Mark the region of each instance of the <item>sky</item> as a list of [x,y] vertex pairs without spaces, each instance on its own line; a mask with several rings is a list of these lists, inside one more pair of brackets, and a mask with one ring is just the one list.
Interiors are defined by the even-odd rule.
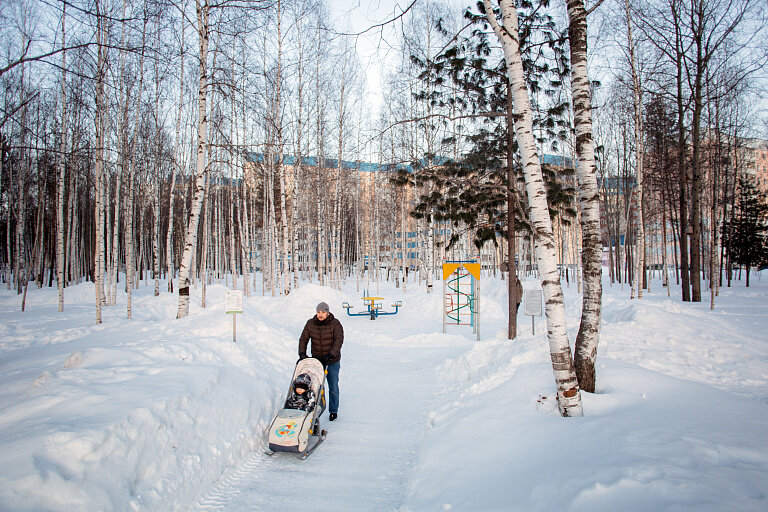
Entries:
[[379,112],[382,100],[382,82],[385,76],[385,71],[394,67],[399,57],[398,39],[396,31],[397,23],[391,23],[384,27],[370,28],[374,26],[396,18],[410,5],[410,0],[337,0],[330,3],[336,29],[340,32],[348,34],[357,34],[366,31],[364,34],[348,36],[356,48],[366,81],[367,89],[367,102],[371,112]]
[[[383,82],[387,71],[395,68],[400,58],[400,40],[399,35],[401,19],[397,19],[411,4],[413,0],[334,0],[330,5],[336,29],[342,33],[349,34],[350,39],[356,48],[367,84],[367,105],[373,117],[379,111],[383,98]],[[444,2],[459,7],[469,5],[469,1],[448,0]],[[392,21],[384,26],[375,27],[388,21]],[[421,3],[426,0],[416,0]]]
[[[357,50],[367,83],[367,102],[372,120],[382,104],[382,83],[386,70],[394,68],[399,58],[398,23],[390,23],[387,27],[370,29],[364,34],[352,37]],[[330,5],[338,31],[352,34],[356,34],[384,22],[395,18],[411,5],[412,0],[334,0]],[[768,99],[758,99],[757,118],[762,120],[762,126],[755,127],[757,133],[768,138]],[[598,62],[602,57],[597,54],[591,62],[590,74],[593,79],[608,80],[610,76],[604,76],[606,67]],[[448,0],[445,2],[461,8],[475,3],[471,0]],[[756,78],[757,82],[765,83],[765,77],[761,75]],[[599,23],[598,17],[591,16],[591,22]],[[416,0],[421,3],[426,0]]]

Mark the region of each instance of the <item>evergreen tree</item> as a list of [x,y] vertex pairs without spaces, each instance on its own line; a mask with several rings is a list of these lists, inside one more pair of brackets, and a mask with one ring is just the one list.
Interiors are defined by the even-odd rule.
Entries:
[[[463,226],[475,233],[475,246],[480,247],[488,241],[495,241],[497,233],[508,237],[507,222],[508,193],[514,198],[512,208],[525,229],[531,229],[525,214],[526,195],[519,192],[522,176],[513,129],[514,112],[510,112],[506,64],[502,55],[494,54],[485,31],[478,27],[467,37],[456,37],[457,41],[429,62],[412,55],[411,62],[421,70],[419,79],[430,86],[416,95],[417,100],[428,102],[442,111],[450,111],[463,120],[480,119],[480,128],[465,137],[470,148],[454,160],[429,154],[411,164],[410,169],[400,171],[395,179],[398,184],[433,185],[431,193],[420,196],[411,214],[416,218],[423,218],[431,212],[438,221],[451,221],[455,227]],[[566,40],[551,17],[539,11],[548,6],[548,0],[537,2],[521,2],[521,8],[525,14],[521,19],[521,45],[523,49],[523,62],[529,89],[534,97],[554,98],[569,71]],[[551,100],[549,105],[534,104],[534,125],[538,144],[556,151],[570,127],[565,117],[569,107],[568,102]],[[564,178],[573,175],[572,169],[554,171],[550,168],[545,174],[552,215],[560,214],[575,215],[574,204],[575,190],[566,184]],[[464,16],[473,24],[485,23],[485,15],[468,9]],[[454,229],[451,242],[455,242],[461,234]],[[508,171],[510,160],[513,164],[512,180]]]
[[730,257],[732,261],[745,267],[747,276],[745,285],[749,287],[749,274],[752,267],[768,262],[768,203],[752,181],[743,175],[739,179],[736,208],[735,214],[731,223],[724,226],[724,246],[728,247]]
[[[516,321],[513,305],[517,303],[516,273],[512,263],[514,259],[516,226],[521,221],[524,229],[533,230],[526,214],[526,196],[522,191],[522,169],[514,131],[515,114],[511,98],[506,63],[502,55],[493,53],[486,29],[483,5],[478,4],[478,14],[467,9],[465,16],[471,25],[481,25],[467,37],[454,37],[455,42],[430,61],[412,55],[410,62],[420,70],[419,79],[425,84],[424,91],[415,95],[417,100],[429,103],[431,111],[449,112],[443,119],[481,120],[471,126],[476,129],[461,142],[454,137],[443,140],[444,144],[469,143],[469,150],[448,160],[429,153],[398,174],[396,183],[422,185],[424,190],[411,214],[415,217],[451,222],[454,226],[449,244],[455,242],[462,234],[457,228],[469,230],[478,249],[489,240],[496,244],[499,235],[506,237],[510,262],[508,338],[516,337]],[[523,64],[529,89],[533,96],[533,123],[537,143],[543,148],[548,142],[556,151],[558,142],[566,137],[568,103],[555,99],[569,69],[564,34],[557,31],[553,19],[539,10],[548,6],[548,0],[535,3],[527,1],[520,4],[524,12],[520,35],[523,48]],[[563,185],[563,176],[548,171],[545,176],[547,191],[552,197],[550,214],[564,218],[573,211],[575,189]],[[546,106],[537,101],[540,96],[545,98]]]

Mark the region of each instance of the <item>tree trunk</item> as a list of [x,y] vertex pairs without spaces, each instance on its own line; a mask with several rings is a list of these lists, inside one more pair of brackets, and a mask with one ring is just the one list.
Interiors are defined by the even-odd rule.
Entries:
[[97,33],[98,49],[96,87],[95,154],[94,181],[96,185],[95,198],[96,244],[94,256],[94,275],[96,310],[96,324],[102,324],[103,284],[103,275],[102,267],[104,260],[103,184],[104,151],[106,120],[105,88],[106,58],[106,30],[99,3],[97,1]]
[[576,137],[577,170],[579,189],[582,245],[581,258],[583,273],[582,315],[575,345],[574,365],[580,388],[589,392],[595,392],[595,365],[600,333],[602,285],[601,235],[599,197],[597,182],[591,112],[591,97],[587,63],[587,15],[583,0],[568,0],[569,32],[572,73],[572,96]]
[[645,257],[644,211],[643,204],[643,178],[644,142],[642,100],[642,94],[640,78],[636,65],[634,39],[633,41],[629,0],[625,0],[626,24],[627,22],[628,55],[631,73],[633,94],[635,141],[636,173],[636,192],[637,228],[635,269],[631,287],[631,299],[635,297],[642,298]]
[[207,61],[210,29],[209,22],[209,16],[210,6],[208,0],[196,0],[196,6],[199,42],[199,66],[198,111],[197,160],[196,167],[195,190],[192,207],[185,235],[184,249],[181,260],[179,276],[179,301],[177,313],[178,319],[188,316],[189,310],[190,274],[195,270],[191,268],[194,253],[197,245],[197,234],[201,210],[205,194],[206,151],[208,146],[207,135],[208,118],[207,113]]
[[507,160],[507,245],[508,277],[507,281],[508,291],[508,339],[514,339],[517,335],[517,305],[521,299],[518,295],[517,290],[518,272],[517,272],[515,240],[516,233],[515,214],[515,197],[514,150],[514,107],[511,83],[507,82],[507,89]]
[[685,138],[685,110],[683,92],[683,44],[678,13],[676,9],[672,9],[672,14],[675,22],[676,78],[677,92],[676,96],[678,120],[678,163],[678,172],[680,181],[679,198],[679,235],[680,257],[680,269],[682,285],[682,301],[690,301],[690,278],[688,260],[688,216],[687,193],[687,172],[685,168],[687,149]]
[[532,130],[532,115],[528,90],[526,85],[519,43],[518,16],[515,4],[510,0],[499,0],[503,25],[499,24],[489,0],[483,0],[487,17],[503,47],[509,79],[513,90],[514,105],[518,120],[515,124],[515,130],[521,153],[532,222],[536,233],[536,255],[544,294],[550,352],[557,389],[557,395],[560,411],[563,416],[583,416],[582,403],[566,329],[563,295],[557,268],[557,255],[547,201],[546,190],[535,140]]
[[183,18],[180,23],[181,27],[180,70],[179,77],[179,102],[175,127],[175,160],[172,164],[171,170],[172,174],[169,195],[169,212],[166,242],[167,286],[169,292],[173,293],[173,281],[175,274],[175,267],[173,259],[173,234],[176,179],[177,173],[183,174],[184,171],[182,151],[184,147],[181,140],[181,122],[184,102],[183,100],[185,92],[184,84],[185,38],[185,30],[186,24]]
[[[67,121],[66,68],[67,70],[65,44],[66,34],[65,30],[66,14],[66,2],[62,6],[62,69],[61,100],[62,104],[61,117],[61,139],[60,154],[58,159],[57,186],[57,201],[56,220],[57,224],[56,235],[56,269],[58,296],[58,311],[63,313],[64,305],[64,266],[65,262],[64,245],[64,198],[66,174]],[[2,164],[2,155],[0,151],[0,171]],[[71,189],[70,195],[74,193]]]

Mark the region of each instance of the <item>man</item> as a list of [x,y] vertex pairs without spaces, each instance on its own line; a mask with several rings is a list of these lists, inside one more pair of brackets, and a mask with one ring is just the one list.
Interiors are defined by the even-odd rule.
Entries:
[[329,420],[334,421],[338,418],[339,398],[339,376],[341,353],[344,335],[341,323],[329,310],[327,302],[320,302],[316,308],[316,315],[307,321],[300,337],[298,350],[300,359],[306,358],[308,342],[311,338],[311,355],[322,362],[327,371],[327,379],[329,391]]
[[519,278],[517,278],[516,281],[516,314],[519,310],[519,308],[521,303],[523,299],[523,287]]

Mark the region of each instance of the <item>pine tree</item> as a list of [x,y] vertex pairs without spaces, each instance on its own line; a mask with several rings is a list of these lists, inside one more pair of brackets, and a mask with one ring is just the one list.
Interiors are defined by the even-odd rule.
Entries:
[[742,175],[739,179],[736,208],[735,214],[730,224],[723,227],[723,244],[727,247],[732,261],[746,268],[746,286],[749,287],[749,276],[751,268],[759,265],[768,262],[768,204],[763,196],[751,180]]
[[[420,220],[432,216],[435,221],[447,221],[474,234],[474,243],[478,248],[490,240],[495,243],[499,234],[507,239],[510,262],[514,259],[515,230],[518,224],[530,232],[531,225],[525,214],[526,197],[521,190],[523,182],[519,151],[514,133],[515,113],[509,86],[505,59],[493,53],[487,32],[476,28],[469,37],[461,37],[430,61],[411,55],[411,63],[419,69],[424,90],[415,95],[417,100],[429,104],[433,111],[450,112],[455,119],[481,119],[479,130],[465,137],[471,149],[452,160],[431,153],[412,163],[410,170],[400,172],[395,181],[399,184],[414,184],[427,191],[420,196],[411,214]],[[547,0],[536,3],[526,2],[522,5],[521,30],[522,56],[527,85],[535,100],[539,95],[553,99],[568,71],[567,43],[551,17],[538,10],[548,4]],[[537,144],[543,147],[549,142],[555,145],[566,136],[568,103],[558,101],[544,107],[533,101],[533,126]],[[575,189],[564,186],[562,173],[545,172],[545,180],[551,215],[573,211]],[[515,271],[511,268],[509,286],[510,317],[508,334],[510,339],[516,336],[514,306],[516,302]],[[487,22],[485,15],[467,10],[464,17],[472,24],[482,25]],[[457,241],[462,233],[454,228],[449,243]],[[443,141],[449,145],[458,141],[451,138]]]

